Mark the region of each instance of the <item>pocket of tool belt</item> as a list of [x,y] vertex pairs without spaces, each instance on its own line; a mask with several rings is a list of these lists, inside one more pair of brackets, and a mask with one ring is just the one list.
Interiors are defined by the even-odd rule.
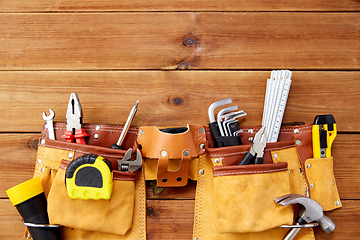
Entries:
[[291,206],[281,206],[275,203],[274,199],[280,196],[290,193],[290,186],[289,175],[286,162],[274,164],[241,165],[213,167],[215,214],[215,223],[221,233],[238,233],[259,232],[274,228],[286,224],[291,224],[293,220],[293,210]]
[[313,158],[305,160],[305,169],[310,188],[310,197],[319,203],[323,207],[324,211],[329,211],[341,207],[341,203],[333,172],[333,158],[332,157],[328,158]]
[[123,235],[131,228],[132,224],[134,207],[135,191],[135,185],[136,173],[130,173],[113,170],[113,188],[110,200],[106,200],[102,199],[98,200],[93,200],[73,199],[68,196],[65,184],[65,180],[66,168],[69,162],[63,160],[56,175],[48,196],[48,209],[49,219],[51,224],[59,224],[68,227],[87,230],[90,231],[97,231],[121,235]]

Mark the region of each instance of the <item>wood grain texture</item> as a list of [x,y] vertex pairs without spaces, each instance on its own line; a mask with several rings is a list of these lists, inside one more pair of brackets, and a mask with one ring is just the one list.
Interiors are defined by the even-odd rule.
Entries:
[[57,11],[61,12],[66,11],[150,11],[358,11],[360,7],[359,1],[353,0],[335,1],[337,0],[317,1],[308,0],[290,1],[283,0],[275,1],[263,0],[243,1],[225,0],[221,1],[211,0],[200,0],[196,1],[190,0],[178,0],[174,1],[168,0],[141,0],[131,1],[121,0],[117,1],[113,0],[105,0],[101,1],[93,0],[63,0],[59,1],[51,0],[29,0],[25,1],[15,0],[4,0],[1,5],[1,11],[8,12],[52,12]]
[[0,70],[66,70],[169,69],[273,69],[282,68],[308,70],[314,69],[329,70],[359,70],[360,37],[358,24],[360,17],[359,13],[309,13],[299,12],[295,13],[283,12],[234,12],[230,13],[218,12],[213,13],[203,12],[157,13],[97,13],[19,14],[0,14]]
[[[212,102],[229,97],[233,98],[233,103],[248,113],[241,124],[251,126],[261,124],[266,85],[266,79],[270,77],[270,71],[74,71],[2,71],[0,75],[0,109],[3,115],[0,119],[0,132],[39,132],[44,124],[42,113],[50,108],[55,111],[55,122],[66,122],[66,110],[70,93],[77,92],[83,108],[83,123],[101,123],[124,124],[131,108],[138,99],[140,102],[138,112],[133,122],[133,126],[147,126],[151,125],[164,126],[184,126],[188,124],[208,124],[207,109]],[[338,131],[347,132],[360,132],[360,110],[358,106],[360,99],[360,72],[336,71],[293,71],[293,80],[283,122],[302,121],[310,124],[316,115],[331,113],[336,117]]]

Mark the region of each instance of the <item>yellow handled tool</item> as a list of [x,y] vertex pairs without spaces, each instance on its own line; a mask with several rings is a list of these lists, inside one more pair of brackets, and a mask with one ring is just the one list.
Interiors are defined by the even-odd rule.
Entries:
[[96,200],[101,199],[110,199],[112,193],[113,183],[113,173],[110,161],[102,157],[97,155],[90,154],[88,155],[84,155],[76,159],[69,163],[66,170],[66,175],[65,180],[66,184],[67,192],[70,197],[74,199],[85,199],[83,200],[92,199]]
[[329,115],[318,115],[315,117],[313,126],[312,131],[313,153],[313,157],[316,158],[324,158],[331,157],[331,147],[334,140],[337,134],[336,122],[332,114],[327,114]]

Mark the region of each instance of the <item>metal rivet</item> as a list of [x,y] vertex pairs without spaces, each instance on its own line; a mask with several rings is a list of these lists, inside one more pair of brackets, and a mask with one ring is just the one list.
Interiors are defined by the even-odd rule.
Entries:
[[94,134],[94,138],[97,139],[99,138],[99,134]]
[[220,159],[218,158],[216,158],[215,161],[215,163],[220,163]]
[[289,176],[291,174],[291,170],[289,170]]
[[205,144],[201,143],[203,144],[200,144],[200,149],[205,149]]
[[38,159],[38,164],[41,164],[42,160],[40,159]]
[[311,164],[309,163],[305,166],[307,166],[307,168],[311,168]]
[[41,142],[41,144],[45,144],[45,139],[42,139]]
[[204,128],[200,128],[199,132],[200,130],[200,133],[204,134],[202,133],[205,133],[205,129]]
[[335,186],[335,181],[333,181],[333,186]]
[[194,45],[195,44],[195,40],[191,38],[186,38],[185,40],[185,44],[190,45]]
[[335,201],[335,203],[338,207],[340,205],[340,201]]
[[200,240],[197,238],[193,239],[196,240]]
[[162,157],[166,157],[167,155],[167,153],[164,149],[162,152],[161,150],[161,155]]
[[73,158],[73,154],[71,153],[68,154],[69,159],[72,159]]
[[311,188],[314,188],[314,183],[311,183],[310,187],[311,185]]
[[139,134],[142,135],[144,134],[144,130],[142,129],[140,129]]
[[294,129],[294,133],[297,134],[301,133],[300,132],[299,129]]
[[276,153],[274,153],[273,156],[276,160],[278,158],[278,154]]
[[302,169],[300,168],[298,169],[299,173],[302,173]]
[[42,167],[41,170],[41,172],[44,172],[44,167]]
[[296,145],[300,145],[301,144],[301,140],[297,140],[295,141]]
[[248,132],[250,134],[252,134],[254,132],[253,129],[249,129]]
[[32,238],[29,232],[27,235],[28,240],[29,239],[31,239]]
[[95,130],[98,130],[96,131],[100,130],[101,127],[98,125],[95,127]]
[[185,151],[184,152],[184,156],[189,156],[190,154],[191,153],[187,150]]
[[202,169],[200,169],[199,174],[202,175],[204,174],[204,170]]
[[253,137],[249,137],[248,141],[251,142],[253,142],[254,137],[253,139]]

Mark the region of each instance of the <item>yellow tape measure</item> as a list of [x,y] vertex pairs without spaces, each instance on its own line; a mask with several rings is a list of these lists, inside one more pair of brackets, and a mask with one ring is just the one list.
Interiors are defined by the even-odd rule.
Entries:
[[336,123],[334,118],[333,115],[329,114],[330,115],[317,115],[315,118],[312,131],[313,151],[313,157],[316,158],[327,158],[332,156],[331,153],[331,147],[334,140],[337,134],[337,132]]
[[92,199],[96,200],[101,199],[110,199],[112,193],[113,183],[113,174],[111,165],[110,161],[100,156],[91,154],[89,155],[84,155],[76,159],[69,163],[66,170],[66,175],[65,180],[66,184],[67,192],[70,197],[74,199],[85,199],[83,200]]

